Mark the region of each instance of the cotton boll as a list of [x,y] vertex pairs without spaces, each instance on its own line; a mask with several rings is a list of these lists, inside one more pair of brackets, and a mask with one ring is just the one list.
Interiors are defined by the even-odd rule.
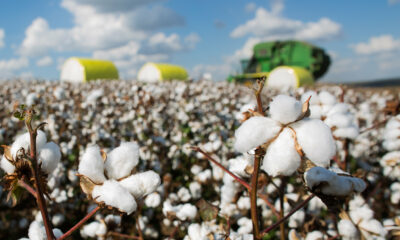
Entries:
[[32,240],[46,240],[47,238],[46,231],[42,224],[36,221],[33,221],[30,225],[28,232],[29,239]]
[[191,220],[195,218],[197,214],[197,208],[194,206],[188,203],[187,204],[181,205],[180,209],[177,211],[176,215],[179,219],[183,221],[187,220]]
[[311,105],[309,106],[310,114],[310,118],[319,119],[323,116],[322,109],[323,108],[319,105]]
[[343,219],[339,221],[338,226],[338,230],[343,239],[351,240],[355,240],[359,239],[359,234],[357,229],[351,221],[346,219]]
[[318,166],[325,167],[329,165],[330,160],[334,155],[336,150],[336,146],[332,136],[330,128],[320,120],[316,119],[303,119],[303,120],[292,125],[292,126],[296,132],[298,142],[308,159]]
[[146,172],[138,173],[122,180],[119,183],[125,188],[134,196],[137,198],[140,198],[146,195],[155,191],[160,184],[161,182],[160,176],[156,173],[151,170]]
[[319,104],[320,103],[318,94],[314,91],[308,91],[303,94],[302,94],[301,98],[301,102],[303,103],[311,96],[309,104],[311,105]]
[[190,200],[191,198],[191,197],[190,193],[188,189],[184,187],[183,187],[178,190],[177,194],[179,198],[182,202],[186,202]]
[[[13,158],[15,159],[17,153],[21,148],[25,149],[25,153],[29,153],[30,145],[30,136],[29,132],[23,134],[18,136],[15,141],[12,145],[10,150]],[[41,148],[45,145],[47,140],[46,136],[44,132],[40,130],[37,131],[36,142],[36,148],[37,152],[39,152]]]
[[281,128],[277,122],[269,118],[255,116],[247,120],[236,130],[235,135],[235,142],[234,147],[236,151],[241,152],[246,152],[265,143],[272,138],[278,133]]
[[343,128],[339,128],[335,130],[334,130],[333,134],[335,137],[342,138],[354,139],[359,135],[359,131],[358,127],[354,125],[350,125],[350,127]]
[[273,119],[283,124],[286,124],[294,121],[301,115],[302,111],[302,104],[294,98],[289,96],[283,95],[278,95],[272,99],[272,101],[269,106],[270,107],[269,111],[272,119]]
[[324,239],[324,234],[322,232],[318,231],[314,231],[307,233],[307,235],[305,239],[306,240],[320,240]]
[[189,184],[189,188],[190,192],[194,199],[199,199],[201,196],[202,189],[201,185],[197,182],[192,182]]
[[245,217],[241,217],[237,222],[238,226],[239,224],[239,229],[236,231],[240,234],[244,234],[251,233],[253,228],[252,222],[251,219]]
[[80,232],[81,236],[86,238],[89,237],[94,238],[97,236],[102,236],[106,234],[107,230],[106,226],[103,224],[97,221],[94,221],[89,224],[85,225],[81,230]]
[[78,169],[79,174],[81,174],[89,178],[96,183],[101,183],[105,181],[106,179],[104,175],[104,165],[102,156],[100,155],[100,151],[99,146],[95,145],[96,146],[88,147],[85,152],[81,158]]
[[289,176],[295,172],[300,165],[300,157],[295,148],[294,143],[294,139],[292,133],[290,129],[286,128],[279,136],[276,140],[272,142],[268,148],[263,161],[261,168],[269,174],[269,175],[274,177],[280,175]]
[[358,192],[362,192],[366,187],[365,182],[361,179],[357,178],[338,175],[334,172],[333,172],[321,167],[314,167],[304,173],[304,178],[306,183],[308,187],[313,188],[320,185],[321,183],[325,183],[320,186],[323,193],[327,195],[342,196],[350,195],[353,191]]
[[59,146],[57,145],[53,142],[47,142],[40,151],[39,154],[38,158],[40,163],[41,163],[41,167],[45,172],[49,174],[53,172],[56,168],[61,158],[61,154]]
[[5,156],[3,155],[0,162],[0,166],[7,174],[11,174],[14,173],[15,169],[15,167],[11,162],[7,160]]
[[303,224],[305,219],[305,214],[304,210],[301,209],[293,214],[289,219],[289,224],[288,224],[290,228],[297,228],[304,225]]
[[99,202],[104,202],[106,205],[114,207],[121,211],[125,212],[129,215],[136,210],[137,206],[136,202],[132,195],[128,194],[130,193],[115,180],[107,180],[102,185],[94,187],[92,193],[92,198]]
[[107,159],[105,163],[105,167],[108,177],[114,179],[119,179],[128,176],[131,172],[134,167],[138,164],[139,156],[139,146],[134,142],[123,142],[120,146],[114,149],[107,155]]
[[155,192],[154,192],[150,194],[146,196],[146,197],[144,202],[146,206],[154,208],[160,205],[161,201],[161,197],[159,193]]
[[250,198],[248,197],[242,197],[244,196],[240,197],[238,201],[237,200],[237,204],[238,208],[244,210],[242,209],[246,210],[250,209]]
[[189,240],[204,240],[209,238],[207,237],[210,233],[210,231],[202,225],[198,224],[199,223],[195,223],[190,225],[189,224],[188,231]]
[[63,235],[63,233],[60,229],[56,228],[55,229],[54,227],[53,232],[54,235],[57,239]]
[[338,114],[344,114],[349,113],[349,105],[345,103],[338,103],[336,104],[331,108],[327,114],[327,117]]
[[359,225],[363,235],[367,237],[368,238],[372,238],[372,236],[376,236],[385,237],[387,233],[387,232],[381,223],[375,219],[371,219],[366,221],[361,221]]
[[330,93],[326,91],[321,91],[318,96],[319,96],[319,98],[320,102],[324,105],[329,105],[331,106],[335,104],[336,102],[336,97]]

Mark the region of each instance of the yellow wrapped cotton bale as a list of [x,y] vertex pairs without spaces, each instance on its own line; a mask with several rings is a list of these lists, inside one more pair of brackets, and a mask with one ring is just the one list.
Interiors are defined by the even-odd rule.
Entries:
[[271,88],[280,89],[286,89],[290,88],[295,89],[301,86],[307,85],[311,85],[314,83],[314,79],[309,71],[301,67],[293,66],[281,66],[273,69],[269,74],[267,81],[267,87]]
[[158,63],[146,63],[139,71],[137,77],[139,81],[146,82],[156,82],[172,80],[184,80],[182,81],[188,80],[188,76],[187,72],[183,67],[175,65]]
[[119,77],[118,71],[114,64],[110,61],[93,59],[79,58],[73,57],[66,60],[62,68],[60,77],[61,81],[76,82],[87,82],[87,81],[100,79],[109,80],[118,79]]

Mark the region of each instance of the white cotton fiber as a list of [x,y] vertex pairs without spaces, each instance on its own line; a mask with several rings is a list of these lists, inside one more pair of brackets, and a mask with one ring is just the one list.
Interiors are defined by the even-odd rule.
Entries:
[[301,160],[299,155],[296,150],[294,144],[294,139],[292,135],[292,131],[288,128],[285,128],[276,140],[272,142],[268,148],[263,161],[261,168],[269,174],[269,175],[274,177],[280,175],[289,176],[293,174],[300,165]]
[[311,95],[310,102],[309,100],[310,105],[320,104],[319,103],[319,98],[318,94],[314,91],[308,91],[303,94],[302,94],[301,98],[301,102],[304,103]]
[[301,115],[302,111],[302,104],[294,98],[289,96],[283,95],[278,95],[272,99],[272,101],[269,105],[270,109],[269,110],[272,120],[273,119],[283,124],[286,124],[294,121]]
[[144,202],[146,206],[154,208],[160,205],[161,201],[161,197],[159,193],[155,192],[154,192],[150,194],[146,196],[146,197]]
[[108,178],[118,179],[125,177],[129,175],[134,167],[138,164],[139,158],[139,146],[134,142],[123,142],[120,146],[114,149],[107,155],[107,159],[105,163],[105,167],[107,174]]
[[179,209],[176,213],[176,215],[179,219],[183,221],[187,220],[191,220],[195,218],[197,214],[197,208],[194,206],[188,203],[187,203],[183,205],[179,205]]
[[322,107],[319,105],[310,105],[309,109],[310,111],[310,118],[320,119],[321,118],[323,114],[322,113]]
[[327,116],[330,116],[336,114],[344,114],[349,113],[349,108],[350,108],[348,104],[344,103],[338,103],[336,104],[331,108],[327,114]]
[[307,233],[305,240],[319,240],[324,239],[324,234],[322,232],[315,230],[317,231],[314,231]]
[[107,205],[118,209],[123,212],[126,212],[128,215],[135,211],[137,207],[136,201],[130,193],[115,180],[107,180],[102,185],[98,185],[93,188],[92,194],[92,198],[99,202],[103,202]]
[[45,229],[42,224],[36,221],[34,221],[30,224],[28,232],[28,236],[30,240],[46,240],[47,238],[46,232]]
[[82,228],[80,232],[81,236],[85,238],[89,237],[94,238],[97,236],[100,236],[105,235],[105,234],[107,230],[106,226],[104,224],[97,221],[95,221],[86,225]]
[[[387,233],[387,232],[383,226],[378,220],[374,219],[368,219],[370,220],[365,220],[360,222],[359,225],[363,235],[367,238],[365,239],[373,239],[374,235],[376,237],[376,236],[385,237]],[[385,239],[383,238],[376,238],[378,239]]]
[[[25,153],[29,154],[30,144],[30,137],[29,132],[28,132],[18,136],[14,142],[11,147],[11,153],[13,158],[15,159],[17,153],[21,148],[25,149]],[[45,145],[47,140],[44,132],[40,130],[37,131],[36,142],[36,148],[37,152],[39,152],[41,148]]]
[[318,96],[319,96],[319,98],[320,102],[324,105],[331,105],[331,106],[335,104],[336,102],[336,97],[334,96],[330,93],[326,91],[321,91]]
[[106,179],[104,175],[104,161],[101,155],[100,154],[100,148],[96,145],[94,146],[88,147],[82,157],[81,157],[78,169],[79,174],[81,174],[89,178],[96,183],[101,183],[105,181]]
[[235,142],[234,147],[236,151],[241,152],[246,152],[263,144],[274,137],[278,133],[281,128],[277,122],[269,118],[255,116],[257,117],[252,117],[244,122],[235,132]]
[[0,166],[7,174],[11,174],[14,173],[15,169],[15,167],[11,162],[7,160],[5,156],[3,155],[1,159]]
[[192,182],[189,184],[189,188],[190,192],[194,199],[198,199],[201,198],[202,187],[199,183],[195,181],[196,182]]
[[338,231],[340,235],[341,235],[343,239],[351,240],[355,240],[359,239],[359,236],[357,228],[354,225],[351,221],[346,219],[343,219],[339,221],[338,226]]
[[308,159],[318,166],[325,167],[329,165],[330,159],[335,155],[336,147],[330,128],[320,120],[316,119],[303,119],[303,120],[292,125],[292,126],[296,132],[298,142]]
[[[365,182],[361,179],[355,177],[338,175],[334,172],[333,172],[321,167],[314,167],[309,170],[304,174],[304,178],[306,183],[308,187],[313,188],[317,186],[320,186],[322,193],[327,195],[342,196],[346,196],[354,192],[361,192],[365,190],[366,186]],[[324,183],[321,185],[319,184]]]
[[188,232],[189,240],[204,240],[209,238],[207,237],[210,233],[210,231],[205,227],[204,226],[197,223],[193,223],[195,224],[190,224],[188,228]]
[[343,128],[339,128],[334,130],[333,133],[334,136],[339,138],[343,138],[354,139],[359,135],[359,131],[358,127],[354,125],[350,125],[349,127]]
[[337,114],[328,115],[324,122],[329,126],[332,127],[336,126],[337,127],[345,127],[350,126],[353,122],[353,116],[349,114],[335,113]]
[[140,198],[146,195],[155,191],[160,184],[161,182],[160,176],[156,173],[151,170],[146,172],[138,173],[122,180],[119,183],[125,188],[136,198]]
[[52,173],[57,166],[60,161],[61,157],[60,147],[53,142],[48,142],[50,143],[46,143],[39,153],[38,159],[41,164],[42,169],[48,174]]
[[182,187],[178,190],[177,194],[179,198],[181,201],[182,202],[186,202],[190,200],[191,198],[191,197],[190,193],[188,189],[184,187]]

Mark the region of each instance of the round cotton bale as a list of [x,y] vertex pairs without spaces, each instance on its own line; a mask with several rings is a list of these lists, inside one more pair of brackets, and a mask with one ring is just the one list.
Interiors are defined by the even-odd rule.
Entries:
[[73,57],[75,58],[70,58],[66,60],[62,68],[60,77],[61,81],[75,82],[78,83],[94,80],[100,79],[105,80],[109,80],[118,79],[119,77],[118,71],[114,64],[110,61],[94,59],[77,58]]
[[271,88],[280,89],[286,89],[290,88],[294,89],[306,85],[312,85],[314,82],[313,78],[310,72],[302,67],[290,66],[279,66],[271,71],[268,77],[267,82],[267,87]]
[[182,80],[184,81],[188,79],[188,75],[186,70],[183,67],[175,65],[158,63],[146,63],[139,71],[137,77],[139,81],[146,82],[156,82],[174,80]]

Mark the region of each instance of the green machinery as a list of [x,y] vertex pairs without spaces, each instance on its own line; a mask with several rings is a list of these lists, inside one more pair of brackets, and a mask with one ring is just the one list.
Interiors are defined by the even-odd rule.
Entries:
[[243,74],[233,76],[229,76],[227,80],[231,82],[236,82],[245,83],[269,74],[273,69],[280,66],[299,67],[305,69],[311,73],[312,77],[316,80],[322,76],[327,70],[330,64],[330,57],[326,54],[324,50],[311,44],[301,41],[289,40],[287,41],[275,41],[256,44],[253,49],[253,56],[249,59],[241,60],[241,63]]

